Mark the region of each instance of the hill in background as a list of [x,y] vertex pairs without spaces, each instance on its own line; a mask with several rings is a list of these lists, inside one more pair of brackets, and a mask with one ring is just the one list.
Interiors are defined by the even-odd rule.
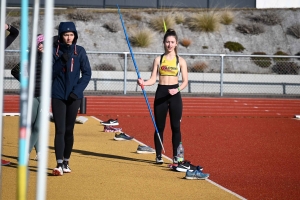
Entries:
[[[179,53],[198,54],[229,54],[240,55],[263,54],[272,55],[276,54],[281,55],[298,55],[300,52],[299,46],[300,42],[300,9],[266,9],[262,10],[254,9],[231,9],[227,8],[210,10],[200,9],[121,9],[122,14],[132,46],[134,52],[163,53],[163,47],[162,43],[163,35],[163,27],[161,24],[163,20],[167,23],[168,28],[174,28],[179,36]],[[116,9],[103,9],[99,10],[85,9],[64,9],[55,11],[53,35],[57,34],[57,30],[58,24],[62,21],[74,21],[77,27],[79,35],[78,44],[84,46],[87,51],[116,52],[129,52],[122,27],[119,15]],[[252,62],[247,62],[243,65],[239,64],[228,67],[228,72],[259,73],[267,73],[270,71],[268,62],[261,63],[268,66],[259,66]],[[114,66],[116,69],[123,68],[122,57],[118,56],[98,55],[92,55],[90,59],[94,70],[102,64],[108,64]],[[198,62],[205,60],[204,64],[206,72],[214,72],[219,71],[219,57],[213,57],[187,56],[186,59],[189,66],[192,67]],[[154,56],[149,55],[136,58],[141,71],[149,71]],[[7,22],[20,27],[20,18],[17,10],[9,10],[7,13]],[[148,37],[148,44],[142,48],[136,38],[142,33]],[[44,19],[42,11],[39,23],[39,33],[42,33],[44,28]],[[19,49],[19,42],[17,41],[9,49]],[[132,71],[132,65],[130,61],[129,67]],[[299,66],[297,59],[294,63]]]

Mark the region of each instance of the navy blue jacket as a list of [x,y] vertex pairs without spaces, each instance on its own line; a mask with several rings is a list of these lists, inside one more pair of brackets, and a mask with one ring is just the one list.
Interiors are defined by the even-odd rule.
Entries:
[[[83,98],[83,92],[87,86],[91,78],[91,69],[88,57],[84,48],[76,44],[78,36],[76,28],[74,22],[61,22],[59,26],[58,35],[58,45],[53,50],[53,63],[52,86],[52,98],[67,100],[70,94],[73,93],[80,99]],[[72,45],[68,45],[64,43],[61,43],[62,39],[62,34],[66,32],[73,32],[75,36]],[[65,64],[61,58],[63,53],[67,53],[69,58]]]

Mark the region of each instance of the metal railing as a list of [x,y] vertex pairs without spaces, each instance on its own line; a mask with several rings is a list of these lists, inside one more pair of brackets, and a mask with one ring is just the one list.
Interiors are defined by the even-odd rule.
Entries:
[[[251,55],[208,54],[180,54],[186,61],[188,65],[189,77],[188,87],[182,90],[182,94],[205,95],[216,95],[220,96],[233,95],[253,95],[268,96],[272,95],[281,96],[300,96],[300,56]],[[125,94],[140,93],[141,89],[137,86],[136,82],[137,76],[129,52],[109,52],[87,51],[93,71],[91,80],[85,91],[86,93],[101,94],[112,94],[116,93]],[[10,70],[19,60],[19,50],[6,50],[6,67],[4,80],[4,92],[7,93],[19,90],[19,85],[18,81],[14,80],[10,74]],[[142,78],[146,79],[150,77],[151,73],[151,67],[153,59],[162,53],[134,52],[136,61]],[[156,85],[145,88],[147,92],[155,92]]]

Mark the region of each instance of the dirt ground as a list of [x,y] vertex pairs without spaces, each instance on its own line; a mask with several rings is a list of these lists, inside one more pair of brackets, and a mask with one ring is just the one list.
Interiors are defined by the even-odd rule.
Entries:
[[[70,162],[72,173],[59,177],[51,175],[52,170],[56,165],[53,145],[54,137],[54,124],[50,122],[50,129],[48,163],[47,190],[46,199],[156,199],[171,199],[175,198],[190,199],[239,199],[241,197],[224,189],[213,182],[209,180],[185,180],[185,173],[172,171],[167,168],[167,164],[172,162],[168,158],[164,158],[166,164],[160,165],[156,165],[154,161],[155,154],[137,154],[136,150],[139,142],[135,140],[127,141],[113,141],[114,133],[103,132],[103,127],[96,118],[88,117],[88,121],[83,124],[76,124],[75,129],[75,141],[73,151]],[[19,124],[19,116],[8,116],[3,118],[4,125],[3,132],[3,153],[2,158],[11,161],[11,166],[2,166],[2,191],[1,196],[3,200],[16,199],[17,191],[17,174],[18,140],[19,130],[17,124]],[[30,156],[29,166],[28,193],[28,199],[36,199],[37,162],[33,160],[35,156],[34,149]]]

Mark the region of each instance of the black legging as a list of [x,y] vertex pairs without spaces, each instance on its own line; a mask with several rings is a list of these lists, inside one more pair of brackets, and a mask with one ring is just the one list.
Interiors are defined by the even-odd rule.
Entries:
[[[169,94],[168,89],[178,88],[180,86],[177,84],[175,85],[158,85],[155,96],[154,105],[154,112],[156,124],[162,141],[163,141],[163,134],[165,126],[167,114],[168,110],[169,110],[170,121],[172,133],[173,156],[177,156],[177,148],[181,140],[181,136],[180,125],[182,114],[182,100],[180,92],[173,96]],[[155,147],[157,156],[161,155],[162,148],[157,135],[155,131],[154,137]]]
[[81,99],[80,99],[73,101],[68,101],[57,99],[52,99],[52,107],[53,117],[55,125],[55,137],[54,141],[56,160],[58,160],[69,159],[72,151],[74,140],[73,131],[77,114],[78,112],[79,106],[80,108]]

